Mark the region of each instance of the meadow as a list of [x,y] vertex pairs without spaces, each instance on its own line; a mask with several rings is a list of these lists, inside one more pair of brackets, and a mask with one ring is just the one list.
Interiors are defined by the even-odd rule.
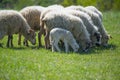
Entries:
[[[105,27],[108,32],[112,37],[113,38],[109,40],[109,46],[107,47],[95,47],[89,50],[89,52],[85,53],[84,53],[80,51],[79,53],[72,53],[74,52],[67,53],[61,52],[63,53],[56,52],[52,53],[51,50],[48,50],[44,49],[44,47],[38,49],[36,46],[37,46],[37,44],[34,46],[30,44],[29,47],[26,47],[22,45],[20,46],[17,45],[18,35],[14,35],[14,40],[13,38],[14,43],[14,47],[12,48],[7,48],[6,45],[7,40],[7,36],[3,38],[5,39],[0,40],[0,41],[3,45],[3,48],[0,47],[0,80],[120,80],[120,12],[113,12],[109,11],[111,12],[103,12],[103,23]],[[44,40],[42,43],[43,43],[44,46]]]

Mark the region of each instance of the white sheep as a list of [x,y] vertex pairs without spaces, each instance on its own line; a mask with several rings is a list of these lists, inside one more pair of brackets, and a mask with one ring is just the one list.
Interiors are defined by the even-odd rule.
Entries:
[[65,9],[66,11],[67,12],[71,14],[80,18],[81,18],[81,19],[86,27],[86,28],[90,34],[90,35],[93,45],[97,44],[95,45],[100,45],[101,43],[101,36],[99,31],[98,30],[98,29],[93,23],[90,16],[87,14],[81,11],[73,10],[69,9]]
[[53,28],[50,32],[50,37],[49,35],[50,41],[51,46],[52,44],[52,52],[56,51],[55,50],[55,49],[60,52],[61,52],[60,48],[58,47],[58,43],[60,40],[64,42],[65,47],[65,51],[66,53],[69,52],[69,46],[71,46],[75,53],[76,52],[77,52],[79,48],[79,46],[73,36],[71,32],[67,30],[60,28]]
[[35,36],[35,32],[31,29],[24,17],[18,12],[14,10],[0,10],[0,39],[1,39],[6,35],[8,35],[8,38],[7,47],[9,47],[11,42],[11,46],[13,46],[12,39],[13,39],[12,35],[18,33],[20,33],[21,34],[33,44],[37,43],[36,42]]
[[[40,20],[40,25],[41,27],[40,32],[44,31],[44,22],[43,24],[42,20],[46,14],[52,11],[60,11],[65,8],[61,5],[55,4],[56,5],[51,5],[45,8],[45,10],[41,13]],[[45,45],[49,45],[50,47],[50,43],[49,40],[45,40]],[[42,34],[43,33],[40,33],[40,37]],[[50,48],[48,47],[44,46],[47,48]],[[47,32],[46,31],[46,33],[47,33]]]
[[[54,28],[59,27],[65,29],[66,29],[72,32],[73,35],[78,42],[78,44],[79,42],[83,50],[87,50],[90,46],[91,40],[90,41],[90,36],[84,24],[81,19],[77,17],[67,13],[64,11],[55,11],[57,12],[52,11],[48,13],[47,13],[42,20],[42,21],[44,24],[44,26],[47,31],[46,30],[47,34],[46,32],[45,42],[47,41],[49,37],[49,33],[51,29],[52,30]],[[47,43],[44,44],[47,46]]]
[[[44,29],[42,32],[41,30],[41,34],[40,31],[40,27],[41,29],[40,22],[40,17],[42,12],[44,11],[45,7],[39,6],[29,6],[27,7],[26,7],[20,10],[20,12],[24,17],[27,21],[31,28],[36,31],[39,31],[38,36],[38,43],[40,48],[41,44],[41,36],[39,35],[42,34],[44,33]],[[18,45],[21,45],[21,36],[19,33]],[[25,42],[27,43],[25,43],[28,47],[28,44],[26,40]]]
[[91,18],[95,26],[97,26],[98,30],[102,36],[101,40],[101,44],[104,46],[107,46],[108,45],[108,41],[110,37],[107,32],[103,24],[102,25],[102,21],[99,16],[99,15],[92,11],[84,8],[85,7],[79,6],[70,6],[65,8],[70,9],[81,11],[87,13]]

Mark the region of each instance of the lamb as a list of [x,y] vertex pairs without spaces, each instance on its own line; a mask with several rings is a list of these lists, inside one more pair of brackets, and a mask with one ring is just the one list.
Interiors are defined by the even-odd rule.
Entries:
[[34,46],[36,42],[35,35],[36,35],[34,31],[35,30],[32,30],[23,16],[18,12],[14,10],[0,10],[0,39],[3,39],[5,35],[8,35],[8,38],[7,47],[11,47],[9,46],[13,47],[13,42],[12,44],[13,36],[11,35],[19,33],[21,34],[27,39],[28,39]]
[[110,34],[109,36],[105,28],[102,23],[102,21],[99,16],[98,14],[94,13],[94,12],[84,8],[85,7],[79,6],[70,6],[65,8],[70,9],[81,11],[87,13],[91,18],[95,26],[97,26],[98,30],[102,36],[101,40],[101,44],[104,46],[107,46],[108,45],[108,41],[110,37]]
[[[29,6],[27,7],[26,7],[21,10],[20,11],[20,12],[24,17],[27,21],[31,28],[36,31],[39,31],[38,35],[38,39],[39,47],[43,44],[41,44],[40,29],[41,28],[40,23],[40,17],[42,12],[44,11],[45,7],[39,6]],[[19,34],[18,45],[21,45],[21,34]],[[29,46],[28,45],[27,41],[23,42],[27,45],[25,46]],[[44,32],[44,30],[43,30],[41,34],[45,33]],[[26,42],[27,43],[25,43],[25,42]]]
[[86,28],[81,19],[77,17],[66,13],[67,12],[61,11],[55,11],[57,12],[52,11],[48,13],[47,13],[43,19],[42,20],[43,24],[44,22],[44,26],[46,30],[45,43],[46,47],[48,46],[47,43],[48,45],[47,41],[49,37],[49,33],[51,29],[52,30],[54,28],[58,27],[69,30],[71,32],[72,32],[73,35],[78,42],[81,46],[84,51],[87,51],[90,46],[91,43],[90,36]]
[[99,31],[98,30],[98,29],[93,23],[90,16],[87,14],[83,12],[74,10],[66,9],[65,8],[66,12],[67,12],[82,19],[83,23],[85,24],[86,28],[90,34],[90,35],[93,45],[97,44],[95,45],[100,45],[101,43],[101,35]]
[[71,46],[75,53],[76,52],[77,52],[79,48],[79,46],[73,36],[71,32],[67,30],[60,28],[53,28],[50,32],[50,37],[49,35],[50,43],[52,46],[52,52],[56,51],[55,50],[55,49],[60,52],[61,52],[60,48],[58,47],[58,43],[61,39],[64,43],[65,47],[65,52],[68,53],[69,51],[69,44]]

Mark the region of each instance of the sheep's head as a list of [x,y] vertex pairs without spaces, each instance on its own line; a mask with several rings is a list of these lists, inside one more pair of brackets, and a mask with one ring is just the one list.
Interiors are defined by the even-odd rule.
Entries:
[[102,37],[102,45],[106,47],[108,46],[108,40],[113,37],[109,36],[111,35],[105,35],[103,36]]
[[36,35],[34,30],[30,29],[29,28],[28,32],[27,36],[26,36],[29,41],[34,45],[36,44]]
[[92,45],[92,44],[91,40],[82,40],[80,44],[82,48],[83,51],[86,52],[87,52]]
[[76,52],[79,50],[79,45],[75,42],[72,46],[72,47],[75,53]]

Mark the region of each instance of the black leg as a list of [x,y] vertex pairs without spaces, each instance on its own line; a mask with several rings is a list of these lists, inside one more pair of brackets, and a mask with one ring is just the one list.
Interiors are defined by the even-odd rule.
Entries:
[[11,43],[11,47],[13,47],[13,35],[10,35],[11,40],[10,38]]
[[41,47],[42,46],[41,41],[42,32],[39,32],[38,35],[38,47]]
[[6,47],[11,47],[9,45],[10,39],[10,35],[8,35],[8,38]]
[[28,43],[27,39],[24,39],[23,44],[24,45],[28,47],[29,46]]
[[21,34],[19,32],[18,39],[18,45],[21,45]]

